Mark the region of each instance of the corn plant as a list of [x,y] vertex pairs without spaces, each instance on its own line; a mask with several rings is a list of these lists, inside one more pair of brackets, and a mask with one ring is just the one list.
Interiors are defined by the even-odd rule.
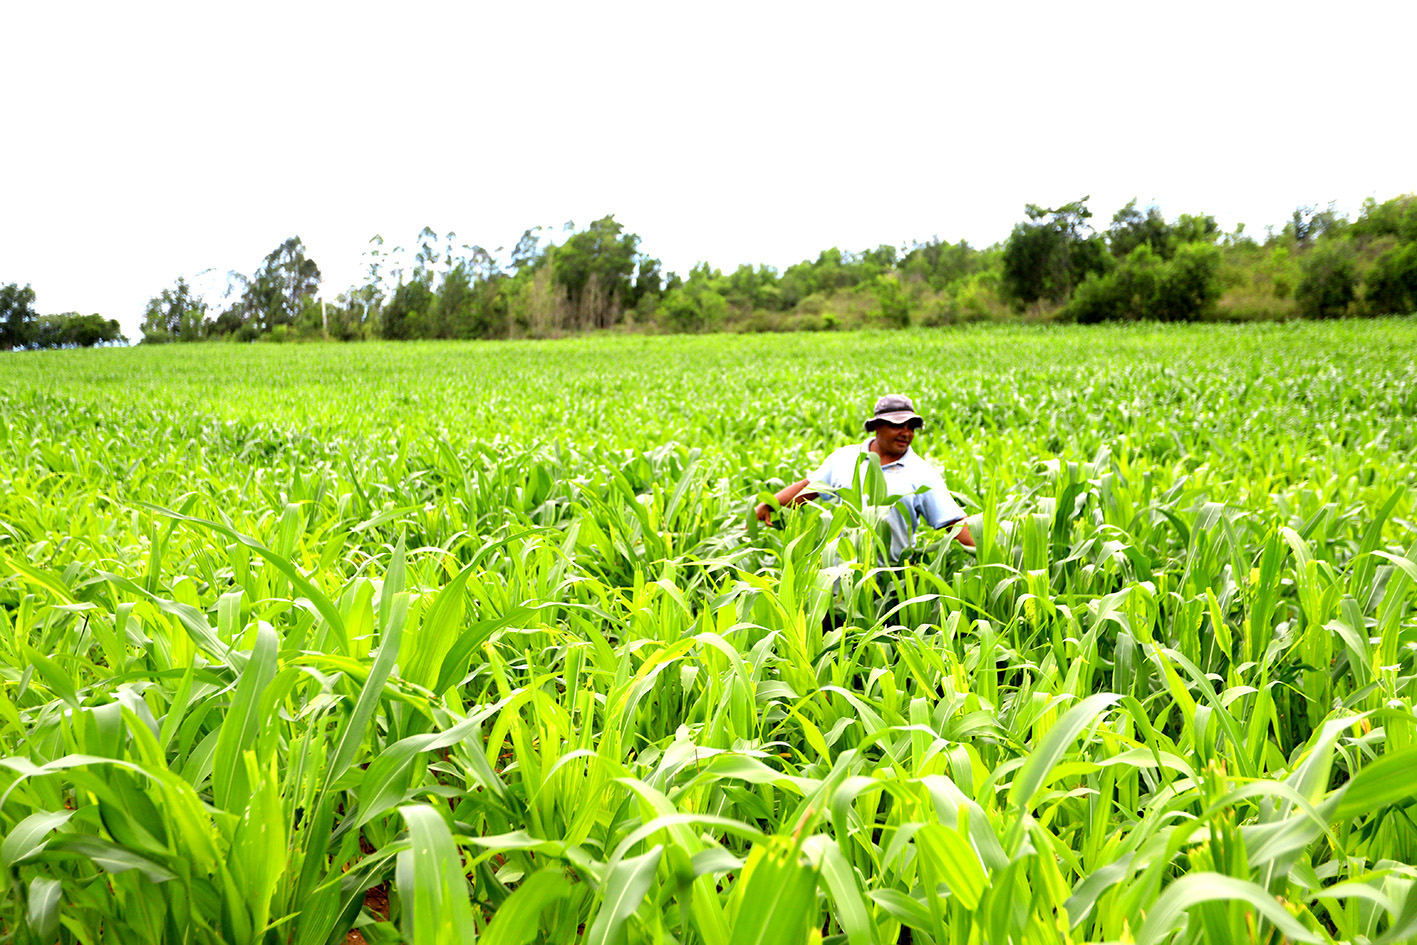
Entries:
[[[588,338],[546,343],[59,352],[3,358],[0,402],[0,939],[6,942],[601,943],[1417,942],[1417,466],[1417,322],[1291,325],[1009,329],[774,338]],[[908,390],[931,418],[917,442],[971,514],[974,552],[926,531],[903,561],[890,561],[866,488],[780,512],[770,528],[751,517],[758,495],[805,475],[828,449],[857,437],[866,405],[884,390]]]

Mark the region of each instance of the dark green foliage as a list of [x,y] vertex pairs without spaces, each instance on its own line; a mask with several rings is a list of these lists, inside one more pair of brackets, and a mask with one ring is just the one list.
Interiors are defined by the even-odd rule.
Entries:
[[383,337],[393,340],[405,340],[430,337],[429,331],[435,300],[434,293],[424,281],[416,280],[398,286],[388,304],[383,308],[382,319]]
[[1066,317],[1084,323],[1120,320],[1187,321],[1205,317],[1221,294],[1219,280],[1220,252],[1216,247],[1202,243],[1182,243],[1171,260],[1163,260],[1147,243],[1141,243],[1114,269],[1102,275],[1091,274],[1077,289],[1064,311]]
[[93,347],[98,345],[127,343],[118,322],[96,314],[82,315],[73,312],[54,315],[39,315],[34,308],[35,292],[31,287],[12,283],[0,286],[0,350],[40,348]]
[[1136,206],[1137,200],[1133,199],[1114,215],[1107,235],[1109,248],[1116,258],[1125,259],[1139,246],[1148,245],[1156,255],[1169,259],[1170,252],[1171,230],[1157,206],[1150,206],[1144,215]]
[[1114,215],[1107,235],[1108,245],[1115,258],[1124,259],[1140,245],[1148,245],[1160,258],[1170,260],[1182,245],[1194,242],[1215,243],[1221,233],[1213,216],[1183,214],[1173,223],[1167,224],[1158,206],[1149,206],[1145,214],[1138,210],[1135,198]]
[[117,320],[103,318],[99,313],[84,315],[73,312],[41,316],[36,322],[34,346],[38,348],[67,348],[80,347],[87,348],[111,344],[127,344],[126,339]]
[[469,267],[461,261],[445,274],[438,291],[434,312],[431,337],[446,338],[479,337],[477,333],[466,333],[476,320],[476,294]]
[[1350,303],[1354,300],[1358,281],[1354,247],[1351,240],[1325,240],[1317,242],[1301,260],[1301,278],[1295,290],[1295,299],[1302,314],[1315,318],[1336,317],[1345,314]]
[[201,340],[206,330],[204,319],[208,307],[206,302],[194,292],[184,278],[179,277],[173,287],[163,289],[161,293],[149,300],[141,328],[143,334],[142,343],[188,342]]
[[1106,271],[1108,255],[1103,241],[1095,235],[1085,235],[1084,231],[1093,229],[1087,221],[1092,215],[1083,199],[1052,209],[1030,204],[1025,208],[1030,221],[1016,225],[1004,247],[1002,280],[1004,291],[1019,307],[1044,300],[1059,303],[1065,301],[1079,283],[1091,273],[1100,273]]
[[260,268],[250,277],[232,274],[242,288],[238,302],[215,321],[213,328],[217,334],[234,334],[240,338],[267,333],[277,327],[292,325],[318,289],[321,276],[317,263],[306,257],[303,243],[297,235],[285,241],[268,254]]
[[1157,282],[1151,317],[1164,321],[1183,321],[1201,318],[1208,314],[1221,294],[1219,275],[1221,253],[1215,246],[1202,242],[1183,242],[1177,247],[1171,260],[1162,268],[1161,277]]
[[1417,312],[1417,242],[1410,242],[1387,251],[1377,258],[1364,283],[1366,308],[1370,314],[1404,314]]
[[637,268],[631,301],[632,305],[637,308],[643,308],[645,304],[659,298],[663,290],[660,260],[640,254],[637,259]]
[[624,228],[610,215],[594,222],[586,230],[575,233],[553,253],[552,270],[556,283],[564,289],[571,307],[589,327],[605,328],[614,323],[627,304],[634,305],[634,277],[637,265],[638,235],[624,233]]
[[36,329],[37,314],[33,307],[35,292],[28,284],[22,288],[15,283],[0,286],[0,349],[7,350],[29,347],[33,342]]

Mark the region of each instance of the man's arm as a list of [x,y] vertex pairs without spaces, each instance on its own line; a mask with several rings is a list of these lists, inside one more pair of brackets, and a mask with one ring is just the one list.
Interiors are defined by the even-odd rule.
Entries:
[[[808,483],[809,479],[802,479],[786,487],[775,495],[777,500],[782,507],[791,507],[818,497],[816,492],[803,492]],[[756,508],[756,518],[765,523],[770,521],[772,516],[772,508],[766,503],[760,503]]]
[[922,497],[922,510],[926,519],[932,526],[949,530],[957,529],[953,537],[964,547],[974,549],[976,545],[968,526],[964,511],[949,491],[941,475],[933,466],[928,466],[928,488]]

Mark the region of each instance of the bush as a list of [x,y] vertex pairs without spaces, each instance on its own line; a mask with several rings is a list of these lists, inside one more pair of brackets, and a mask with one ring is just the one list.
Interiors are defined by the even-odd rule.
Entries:
[[1301,260],[1301,277],[1294,293],[1299,310],[1304,316],[1319,318],[1343,316],[1356,296],[1357,278],[1354,249],[1350,240],[1320,240]]
[[723,295],[701,282],[692,282],[684,287],[673,289],[664,296],[659,309],[660,314],[673,332],[708,331],[720,327],[726,322],[729,314],[727,302]]
[[879,309],[873,311],[872,315],[891,327],[902,328],[910,326],[910,302],[896,278],[882,275],[876,278],[873,286]]
[[1150,316],[1162,321],[1187,321],[1201,318],[1212,309],[1221,292],[1219,277],[1221,254],[1215,246],[1204,242],[1188,242],[1177,247],[1173,257],[1163,268],[1155,287]]
[[1365,309],[1371,314],[1404,314],[1417,312],[1417,241],[1391,249],[1378,257],[1368,274],[1364,286]]
[[1181,244],[1170,262],[1165,261],[1144,242],[1136,248],[1113,270],[1103,275],[1092,274],[1079,286],[1063,311],[1064,317],[1083,323],[1151,318],[1164,321],[1188,321],[1202,318],[1211,312],[1220,295],[1219,273],[1221,256],[1217,247],[1203,243]]

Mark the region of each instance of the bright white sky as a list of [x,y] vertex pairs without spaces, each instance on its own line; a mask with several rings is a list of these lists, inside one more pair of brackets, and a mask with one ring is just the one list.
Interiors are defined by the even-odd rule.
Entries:
[[762,262],[783,267],[834,245],[853,250],[938,237],[985,245],[1005,238],[1028,202],[1054,206],[1088,194],[1100,229],[1128,198],[1157,203],[1167,217],[1203,211],[1258,235],[1305,203],[1356,211],[1363,199],[1417,190],[1411,42],[1417,28],[1415,2],[939,2],[575,3],[29,2],[4,0],[0,8],[0,282],[32,283],[39,312],[96,311],[119,320],[134,340],[145,302],[180,275],[254,269],[269,250],[298,233],[323,271],[329,299],[360,278],[360,256],[373,233],[409,246],[425,223],[464,242],[510,248],[525,228],[615,215],[668,270]]

